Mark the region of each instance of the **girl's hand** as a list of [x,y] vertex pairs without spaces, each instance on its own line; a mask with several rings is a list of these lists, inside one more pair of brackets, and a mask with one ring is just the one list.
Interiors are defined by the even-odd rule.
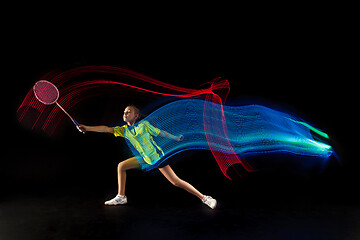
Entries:
[[77,129],[82,128],[86,130],[86,125],[80,124],[80,125],[76,127],[79,128]]
[[78,126],[76,126],[78,130],[79,131],[83,133],[85,131],[86,133],[87,130],[85,125],[81,124]]
[[184,137],[185,136],[181,135],[179,136],[178,136],[176,140],[179,141],[183,141]]

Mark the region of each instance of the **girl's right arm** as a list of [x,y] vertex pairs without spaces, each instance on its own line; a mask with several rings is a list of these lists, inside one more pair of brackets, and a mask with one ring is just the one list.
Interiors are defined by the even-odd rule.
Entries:
[[97,132],[108,133],[112,133],[112,134],[114,133],[114,129],[112,127],[104,126],[105,125],[97,126],[88,126],[81,124],[80,123],[80,127],[83,128],[87,131]]

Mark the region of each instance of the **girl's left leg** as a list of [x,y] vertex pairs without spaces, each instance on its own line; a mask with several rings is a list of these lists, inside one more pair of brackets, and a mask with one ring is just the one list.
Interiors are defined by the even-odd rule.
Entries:
[[169,165],[166,166],[162,168],[159,168],[160,172],[175,186],[183,189],[203,200],[204,196],[203,194],[202,194],[195,188],[190,184],[187,182],[181,179],[177,176]]

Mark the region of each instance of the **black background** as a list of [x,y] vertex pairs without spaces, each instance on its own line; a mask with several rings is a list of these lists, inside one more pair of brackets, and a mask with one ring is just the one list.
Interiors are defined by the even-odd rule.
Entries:
[[[231,90],[227,102],[258,103],[284,109],[297,114],[329,134],[341,162],[332,157],[322,172],[315,168],[299,170],[285,162],[293,161],[291,155],[282,156],[278,166],[273,166],[272,171],[259,171],[231,181],[223,176],[209,151],[186,152],[177,156],[173,169],[181,177],[191,183],[204,193],[215,196],[223,202],[236,205],[237,201],[254,202],[277,202],[288,203],[297,199],[317,199],[313,201],[347,204],[359,204],[355,189],[358,181],[357,169],[359,165],[353,150],[357,147],[351,145],[358,130],[356,126],[355,82],[350,73],[354,65],[351,59],[352,51],[347,30],[335,20],[327,22],[321,17],[307,21],[282,18],[270,21],[251,18],[238,19],[231,14],[225,18],[213,15],[203,20],[185,22],[180,20],[165,25],[163,18],[151,24],[141,20],[139,24],[123,21],[113,19],[99,23],[93,15],[71,21],[65,21],[65,15],[50,24],[45,24],[42,18],[23,22],[9,31],[5,58],[6,64],[3,95],[9,94],[10,98],[4,96],[3,105],[6,111],[3,116],[4,148],[1,171],[2,199],[11,199],[21,196],[47,196],[52,194],[94,196],[104,200],[117,193],[116,165],[129,156],[124,142],[110,135],[90,133],[83,135],[78,133],[70,121],[63,120],[60,134],[50,137],[22,126],[16,119],[16,110],[31,87],[44,74],[58,67],[98,64],[125,67],[159,80],[183,87],[196,88],[216,77],[229,79]],[[127,195],[133,199],[149,196],[160,205],[172,200],[177,204],[188,200],[189,196],[169,185],[161,174],[132,171],[128,173]],[[118,102],[102,97],[82,104],[77,113],[71,113],[82,123],[110,125],[114,123],[103,116],[120,116],[127,102]],[[148,103],[139,101],[142,106]]]

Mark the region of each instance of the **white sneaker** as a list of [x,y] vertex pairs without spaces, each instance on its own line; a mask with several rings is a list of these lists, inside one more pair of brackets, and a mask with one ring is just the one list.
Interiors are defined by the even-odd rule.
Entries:
[[122,195],[117,195],[116,197],[110,200],[105,202],[105,205],[113,205],[126,204],[127,202],[127,197]]
[[205,194],[202,200],[202,202],[210,207],[210,208],[215,209],[217,204],[217,201],[210,196],[207,196]]

